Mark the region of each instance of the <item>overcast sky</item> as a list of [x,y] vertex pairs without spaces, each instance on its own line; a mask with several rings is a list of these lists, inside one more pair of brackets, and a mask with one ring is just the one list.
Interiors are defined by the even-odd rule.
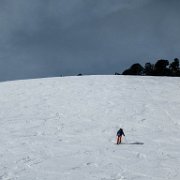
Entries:
[[134,63],[138,62],[144,65],[145,61],[154,63],[157,59],[163,58],[171,61],[176,57],[180,58],[180,0],[0,0],[0,81],[9,80],[32,78],[48,77],[64,75],[75,75],[79,73],[86,74],[114,74],[114,72],[121,72]]

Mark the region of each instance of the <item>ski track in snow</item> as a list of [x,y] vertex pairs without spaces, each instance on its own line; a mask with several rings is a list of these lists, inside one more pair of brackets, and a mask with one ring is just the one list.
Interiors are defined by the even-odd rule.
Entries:
[[[81,77],[67,77],[31,80],[19,81],[0,83],[0,145],[0,180],[55,180],[59,179],[66,180],[82,179],[93,180],[180,180],[180,123],[179,123],[180,111],[179,78],[118,76],[83,76]],[[123,139],[123,143],[116,146],[116,131],[123,126],[126,135]]]

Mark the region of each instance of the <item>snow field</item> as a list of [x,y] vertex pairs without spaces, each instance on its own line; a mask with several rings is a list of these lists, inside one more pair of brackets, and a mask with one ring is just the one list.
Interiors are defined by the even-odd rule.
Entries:
[[[180,180],[180,124],[179,120],[180,114],[180,83],[179,78],[153,77],[113,76],[83,76],[81,77],[67,77],[53,78],[19,81],[0,83],[0,180],[72,180],[76,179],[97,180],[122,180],[126,179],[131,180]],[[115,144],[117,130],[123,126],[126,136],[123,140],[123,144],[119,145]]]

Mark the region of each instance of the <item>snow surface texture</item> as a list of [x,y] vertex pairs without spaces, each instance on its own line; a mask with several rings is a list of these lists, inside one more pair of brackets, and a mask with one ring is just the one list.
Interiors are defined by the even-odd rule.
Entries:
[[[180,78],[152,77],[110,76],[83,76],[81,77],[66,77],[43,79],[19,81],[0,83],[0,180],[126,180],[180,180],[180,123],[179,119],[180,115]],[[121,145],[116,145],[116,131],[123,126],[126,137]]]

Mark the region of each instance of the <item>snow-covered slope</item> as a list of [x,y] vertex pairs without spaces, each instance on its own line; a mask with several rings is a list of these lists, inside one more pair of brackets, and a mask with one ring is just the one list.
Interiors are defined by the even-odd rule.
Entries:
[[[19,81],[0,83],[0,180],[121,180],[125,179],[132,180],[180,180],[180,174],[180,79],[178,78],[154,77],[103,76],[83,76],[81,77],[66,77],[43,79]],[[124,128],[126,136],[123,140],[123,144],[119,145],[115,144],[117,131],[120,127]]]

